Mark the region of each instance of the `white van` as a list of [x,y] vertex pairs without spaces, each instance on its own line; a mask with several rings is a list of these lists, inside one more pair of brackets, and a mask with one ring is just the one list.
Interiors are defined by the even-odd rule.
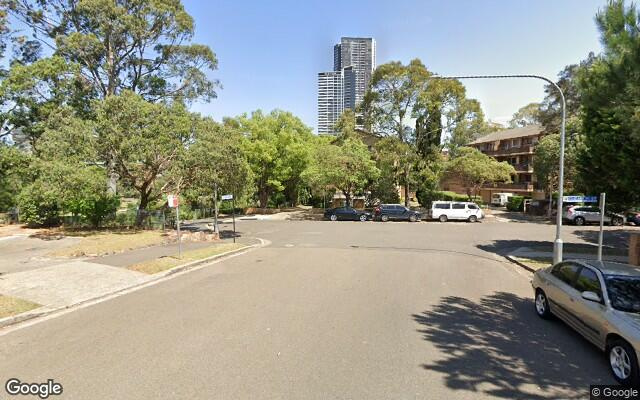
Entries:
[[431,219],[436,219],[441,222],[445,222],[449,220],[466,220],[470,222],[475,222],[483,218],[484,218],[484,213],[476,203],[470,202],[435,201],[433,201],[430,213]]
[[510,197],[511,197],[515,194],[512,193],[493,193],[491,197],[491,204],[495,206],[506,206]]

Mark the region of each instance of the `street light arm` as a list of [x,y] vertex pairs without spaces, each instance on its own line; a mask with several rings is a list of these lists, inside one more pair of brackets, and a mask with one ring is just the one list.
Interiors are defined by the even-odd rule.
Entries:
[[561,88],[553,81],[543,76],[530,74],[514,74],[512,75],[479,75],[457,76],[446,76],[432,75],[430,79],[449,79],[453,80],[464,79],[501,79],[524,78],[530,78],[542,80],[552,85],[559,92],[562,103],[562,119],[560,141],[559,172],[558,197],[557,207],[556,228],[556,235],[554,245],[553,260],[554,264],[562,261],[563,255],[563,242],[561,238],[562,217],[563,203],[564,171],[565,138],[566,120],[566,103],[564,94]]

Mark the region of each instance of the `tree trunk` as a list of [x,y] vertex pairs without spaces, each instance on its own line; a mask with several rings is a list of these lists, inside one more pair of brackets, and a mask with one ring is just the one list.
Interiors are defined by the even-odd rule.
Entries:
[[260,208],[266,208],[268,204],[268,200],[269,194],[267,189],[265,188],[261,188],[259,192],[259,202]]
[[142,191],[140,198],[140,203],[138,208],[138,212],[137,212],[135,225],[139,228],[142,227],[144,221],[147,213],[147,209],[149,202],[149,193],[146,191]]
[[404,171],[404,202],[406,207],[410,206],[409,205],[409,182],[408,184],[409,174],[408,168],[409,167],[405,166]]
[[345,205],[346,207],[350,207],[352,203],[352,199],[351,192],[349,191],[343,191],[345,198]]

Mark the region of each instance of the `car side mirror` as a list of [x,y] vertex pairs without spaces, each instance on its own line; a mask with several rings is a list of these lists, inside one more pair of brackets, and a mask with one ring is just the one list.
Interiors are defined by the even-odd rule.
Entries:
[[582,298],[589,301],[598,302],[598,303],[601,302],[601,299],[599,295],[591,291],[586,291],[582,292]]

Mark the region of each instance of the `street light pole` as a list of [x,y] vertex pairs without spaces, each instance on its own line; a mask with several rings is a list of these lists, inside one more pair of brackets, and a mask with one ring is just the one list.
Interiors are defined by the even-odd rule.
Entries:
[[527,74],[519,74],[517,75],[483,75],[461,76],[443,76],[433,75],[432,79],[450,79],[454,80],[463,79],[500,79],[529,78],[540,79],[552,85],[559,92],[562,102],[562,117],[560,143],[559,170],[559,182],[557,207],[556,228],[556,235],[554,243],[553,258],[554,264],[562,261],[563,257],[563,242],[561,236],[563,201],[564,173],[565,134],[566,122],[566,104],[564,94],[560,87],[553,81],[543,76]]

